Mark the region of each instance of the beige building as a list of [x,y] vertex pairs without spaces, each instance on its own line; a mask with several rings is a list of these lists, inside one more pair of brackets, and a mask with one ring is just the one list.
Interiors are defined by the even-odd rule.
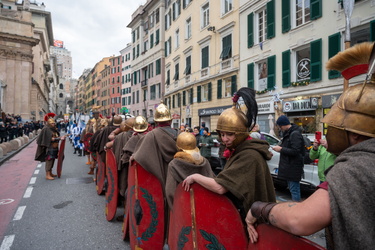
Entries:
[[121,113],[131,113],[131,69],[132,63],[131,56],[132,46],[130,42],[125,48],[120,51],[121,56],[122,60],[121,73],[122,74],[121,79]]
[[[241,86],[253,87],[258,92],[257,97],[259,109],[258,123],[260,124],[261,131],[270,132],[275,120],[282,114],[286,114],[291,121],[301,126],[305,133],[313,133],[318,130],[325,132],[320,120],[343,91],[343,79],[339,72],[327,72],[324,67],[328,59],[344,49],[345,35],[345,14],[341,1],[329,1],[317,0],[313,1],[291,0],[285,0],[281,1],[273,0],[254,1],[240,0],[240,71]],[[352,45],[366,41],[375,41],[375,8],[374,1],[367,0],[355,1],[350,30]],[[360,83],[364,80],[363,76],[351,79],[350,84]]]
[[132,29],[132,47],[131,70],[132,74],[131,81],[131,114],[135,116],[142,115],[147,118],[149,122],[153,122],[153,113],[163,96],[164,92],[164,57],[163,53],[164,39],[164,1],[158,0],[148,0],[145,4],[140,6],[132,15],[132,20],[127,27]]
[[231,97],[239,85],[238,73],[239,69],[239,1],[235,0],[205,1],[198,1],[185,0],[181,1],[166,1],[165,12],[166,27],[165,36],[165,70],[166,74],[165,89],[165,101],[171,110],[173,118],[173,128],[185,124],[192,126],[198,126],[204,122],[206,127],[216,131],[218,117],[224,109],[231,106]]

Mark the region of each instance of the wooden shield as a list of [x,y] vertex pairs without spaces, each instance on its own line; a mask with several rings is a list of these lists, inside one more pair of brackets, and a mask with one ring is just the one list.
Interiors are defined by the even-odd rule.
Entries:
[[66,139],[65,139],[61,141],[59,150],[58,154],[57,171],[57,175],[59,179],[61,176],[62,168],[64,157],[64,152]]
[[105,164],[102,160],[100,155],[98,154],[97,153],[98,167],[98,168],[96,176],[96,185],[97,193],[98,195],[102,195],[104,192],[104,188],[105,178],[106,168]]
[[169,226],[169,231],[168,244],[171,250],[178,249],[246,249],[248,246],[248,242],[245,229],[240,216],[237,210],[233,204],[226,196],[217,194],[210,191],[195,183],[191,187],[189,192],[184,191],[181,182],[177,188],[174,197],[174,203]]
[[259,236],[258,237],[258,242],[253,245],[250,241],[248,248],[249,249],[263,250],[268,249],[275,249],[282,250],[295,249],[314,250],[319,249],[323,250],[325,248],[305,238],[291,234],[287,232],[270,225],[266,224],[261,224],[256,228]]
[[[164,227],[165,223],[164,214],[164,198],[161,184],[156,177],[143,169],[135,160],[129,168],[127,201],[129,220],[129,225],[128,227],[131,249],[162,249],[164,245]],[[127,235],[125,231],[123,235]]]
[[107,189],[105,194],[106,200],[106,208],[105,212],[107,221],[110,221],[115,217],[117,208],[118,196],[118,173],[116,161],[115,156],[112,150],[113,149],[107,149],[106,152],[106,167]]

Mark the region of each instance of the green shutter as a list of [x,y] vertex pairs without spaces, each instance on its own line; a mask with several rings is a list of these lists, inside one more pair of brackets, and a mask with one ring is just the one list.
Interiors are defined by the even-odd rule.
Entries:
[[310,44],[310,81],[313,82],[320,81],[322,78],[322,39],[318,39],[320,40],[312,41]]
[[208,48],[209,48],[208,46],[202,49],[202,69],[208,67],[208,56],[209,58],[208,52],[209,54]]
[[165,51],[165,57],[167,57],[167,47],[168,45],[166,41],[165,44],[165,49],[164,47]]
[[[339,52],[341,51],[341,33],[339,32],[337,33],[332,35],[328,37],[329,48],[328,49],[328,58],[330,58],[334,56]],[[334,70],[330,70],[328,74],[330,80],[331,79],[337,78],[341,76],[341,73],[338,71]]]
[[193,91],[194,93],[193,88],[191,88],[190,92],[191,90],[190,97],[190,104],[193,104],[193,99],[194,101],[193,96]]
[[186,91],[183,91],[183,101],[182,99],[183,106],[186,106]]
[[267,3],[267,39],[271,39],[271,38],[275,37],[275,2],[276,1],[272,0],[271,1]]
[[155,41],[156,39],[155,44],[156,46],[159,42],[159,30],[160,29],[156,30],[156,36]]
[[236,91],[237,91],[237,87],[236,78],[238,76],[234,75],[231,77],[231,95],[233,96]]
[[197,86],[197,102],[200,103],[201,101],[201,86]]
[[221,99],[222,97],[222,81],[220,78],[217,83],[217,99]]
[[282,87],[286,87],[290,86],[291,82],[290,62],[290,50],[285,50],[287,51],[282,52]]
[[250,13],[247,17],[248,34],[248,40],[247,38],[248,48],[249,48],[253,47],[254,43],[254,14],[252,13]]
[[154,41],[154,34],[151,34],[150,39],[150,48],[152,48],[154,44],[153,45]]
[[161,68],[161,64],[160,66],[161,59],[157,59],[159,60],[156,60],[156,75],[158,75],[162,72],[160,72]]
[[208,101],[211,101],[212,99],[212,84],[210,81],[208,84]]
[[321,17],[322,17],[322,0],[311,0],[310,3],[310,10],[311,10],[310,14],[310,18],[311,20],[315,20]]
[[288,32],[291,28],[291,23],[290,6],[290,0],[282,0],[282,33],[284,33]]
[[276,68],[276,57],[275,55],[273,56],[268,57],[267,62],[267,68],[268,72],[267,81],[267,87],[269,90],[273,90],[275,86]]
[[247,64],[247,87],[252,88],[254,88],[254,63],[249,63],[251,64]]
[[370,41],[373,42],[375,41],[375,20],[372,20],[370,23]]

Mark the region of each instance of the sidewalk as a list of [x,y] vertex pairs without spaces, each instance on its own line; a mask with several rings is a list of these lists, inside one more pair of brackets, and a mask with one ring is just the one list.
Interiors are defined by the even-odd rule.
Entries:
[[26,143],[18,149],[14,151],[12,151],[8,153],[4,156],[0,158],[0,168],[2,164],[13,157],[26,147],[36,140],[36,138],[39,136],[35,136],[35,137],[29,140],[30,141]]

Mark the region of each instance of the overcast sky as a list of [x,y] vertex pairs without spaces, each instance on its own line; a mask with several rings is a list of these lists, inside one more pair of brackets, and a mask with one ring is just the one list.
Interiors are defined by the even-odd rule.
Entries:
[[141,5],[147,2],[144,0],[65,0],[61,1],[55,0],[39,0],[38,2],[44,2],[47,11],[51,12],[54,40],[63,40],[65,48],[71,52],[73,67],[73,77],[78,78],[82,73],[85,68],[91,68],[104,57],[115,55],[120,55],[120,50],[126,47],[126,44],[131,42],[131,30],[126,26],[130,23],[132,13]]

